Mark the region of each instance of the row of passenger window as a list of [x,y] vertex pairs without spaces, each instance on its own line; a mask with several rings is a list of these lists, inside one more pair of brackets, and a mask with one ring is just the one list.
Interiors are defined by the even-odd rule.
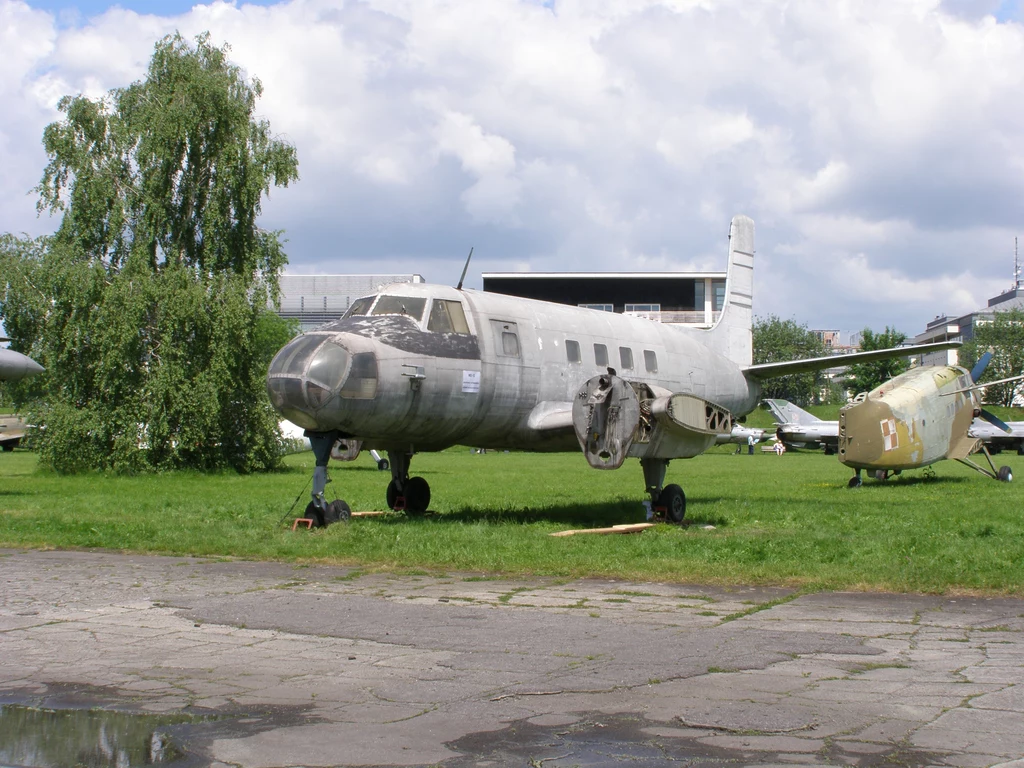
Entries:
[[[578,341],[567,339],[565,345],[568,363],[582,364],[581,346]],[[607,345],[600,343],[594,343],[594,363],[600,367],[607,367],[609,363],[609,357]],[[619,348],[619,367],[623,370],[634,370],[633,352],[631,348],[623,346]],[[655,350],[643,350],[645,370],[649,373],[657,373],[658,365]]]

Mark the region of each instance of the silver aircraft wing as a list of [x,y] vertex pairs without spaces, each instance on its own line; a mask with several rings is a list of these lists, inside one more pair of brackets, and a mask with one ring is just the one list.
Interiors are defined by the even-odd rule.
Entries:
[[946,350],[960,347],[962,343],[958,341],[950,341],[847,354],[780,362],[767,363],[748,366],[743,369],[744,374],[752,378],[759,380],[856,364]]

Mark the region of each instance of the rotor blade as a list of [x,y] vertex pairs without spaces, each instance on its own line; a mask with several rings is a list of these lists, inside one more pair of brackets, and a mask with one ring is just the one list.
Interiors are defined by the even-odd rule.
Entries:
[[980,415],[979,416],[1005,432],[1009,433],[1012,431],[1008,424],[1007,424],[990,412],[982,408]]
[[983,374],[988,365],[993,357],[993,353],[990,351],[985,353],[972,369],[970,374],[972,382],[977,382]]

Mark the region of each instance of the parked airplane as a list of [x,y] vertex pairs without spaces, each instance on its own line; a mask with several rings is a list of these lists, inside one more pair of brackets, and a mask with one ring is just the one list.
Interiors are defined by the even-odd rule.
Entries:
[[[617,469],[627,456],[639,458],[646,488],[655,509],[677,523],[685,516],[686,498],[679,484],[663,484],[670,459],[695,457],[715,443],[716,435],[731,432],[734,416],[749,413],[758,402],[763,379],[835,366],[835,357],[751,365],[751,339],[754,229],[752,219],[738,215],[731,223],[726,303],[716,324],[710,329],[687,328],[614,313],[471,290],[431,284],[393,284],[354,302],[343,318],[292,340],[280,350],[269,367],[267,387],[273,406],[282,416],[307,430],[317,460],[307,515],[326,525],[350,512],[344,501],[325,502],[326,467],[336,441],[361,440],[363,447],[388,452],[392,477],[386,492],[388,508],[414,513],[426,511],[431,489],[424,478],[409,475],[410,462],[416,452],[441,450],[454,445],[552,452],[582,450],[591,467]],[[949,342],[913,348],[881,350],[846,356],[845,363],[877,360],[957,346]]]
[[[778,425],[776,435],[787,447],[816,448],[823,446],[825,455],[834,455],[838,446],[839,420],[822,420],[785,400],[765,399]],[[1004,422],[1010,430],[1004,430],[980,417],[974,417],[967,436],[980,439],[988,448],[990,453],[995,454],[1003,450],[1016,449],[1019,455],[1024,455],[1024,422],[1018,421]]]
[[753,437],[755,444],[759,443],[764,438],[766,431],[765,429],[749,427],[739,424],[735,424],[730,432],[716,435],[715,445],[731,444],[738,444],[742,446],[747,446],[749,437]]
[[[8,348],[0,348],[0,381],[17,381],[40,373],[45,369],[27,356]],[[0,342],[10,340],[5,338],[0,338]]]
[[16,416],[10,415],[0,415],[0,449],[7,452],[12,451],[17,447],[25,436],[28,424],[22,419]]
[[819,448],[823,446],[825,455],[835,454],[838,443],[838,421],[822,420],[788,401],[780,399],[766,399],[765,402],[772,413],[777,425],[776,436],[787,448]]
[[[849,487],[861,486],[861,470],[871,470],[880,481],[903,470],[923,467],[944,459],[956,460],[991,478],[1007,482],[1012,480],[1011,468],[1005,465],[997,470],[985,445],[970,432],[974,417],[980,417],[1007,433],[1010,427],[982,407],[977,390],[995,382],[980,385],[975,383],[993,356],[987,352],[971,372],[959,366],[927,366],[911,369],[867,393],[861,393],[853,402],[840,410],[838,455],[840,462],[856,470]],[[979,448],[986,458],[990,469],[984,468],[967,458]]]
[[968,432],[969,436],[982,440],[989,449],[990,453],[995,454],[1007,449],[1016,449],[1018,455],[1024,455],[1024,422],[1018,421],[1004,422],[1009,429],[1005,431],[999,427],[980,418],[975,418]]

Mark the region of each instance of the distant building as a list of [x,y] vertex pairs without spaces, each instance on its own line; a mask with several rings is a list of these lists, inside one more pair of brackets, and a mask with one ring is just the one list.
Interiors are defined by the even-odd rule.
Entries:
[[[990,299],[986,308],[958,317],[938,316],[927,324],[925,331],[914,337],[914,344],[935,343],[946,341],[970,341],[975,337],[975,328],[993,320],[995,312],[1024,308],[1024,288],[1019,286]],[[930,365],[955,365],[958,361],[958,350],[954,349],[923,355],[920,363]]]
[[299,319],[301,330],[306,331],[328,322],[339,319],[347,310],[354,299],[376,293],[380,287],[394,283],[421,283],[425,281],[419,274],[403,275],[295,275],[285,274],[280,277],[281,301],[279,313],[280,317]]
[[660,322],[710,327],[720,316],[725,299],[726,272],[662,273],[524,273],[483,273],[483,291],[639,316]]

